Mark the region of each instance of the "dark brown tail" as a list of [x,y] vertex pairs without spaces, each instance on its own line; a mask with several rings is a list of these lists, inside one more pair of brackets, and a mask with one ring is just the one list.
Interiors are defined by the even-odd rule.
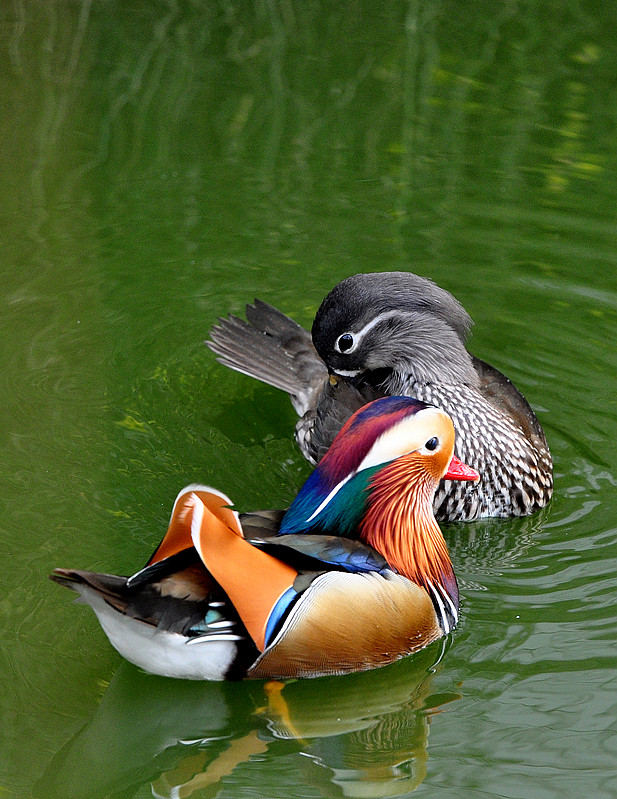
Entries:
[[246,308],[247,322],[232,315],[219,321],[210,332],[211,339],[204,343],[216,354],[221,364],[273,386],[289,394],[296,410],[300,416],[313,406],[327,379],[327,369],[314,348],[310,334],[293,320],[268,304],[256,299],[254,303]]
[[127,579],[128,578],[109,574],[97,573],[87,571],[61,568],[56,568],[49,576],[51,580],[72,590],[79,591],[77,586],[82,585],[87,586],[108,599],[112,597],[119,598],[126,589]]

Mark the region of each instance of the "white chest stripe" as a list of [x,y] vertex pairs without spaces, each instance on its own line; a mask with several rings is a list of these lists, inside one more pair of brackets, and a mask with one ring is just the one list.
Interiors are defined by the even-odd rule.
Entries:
[[[439,621],[445,633],[449,633],[454,627],[458,619],[458,611],[447,592],[441,586],[430,583],[429,586],[430,594],[434,604]],[[449,620],[453,618],[453,623]]]

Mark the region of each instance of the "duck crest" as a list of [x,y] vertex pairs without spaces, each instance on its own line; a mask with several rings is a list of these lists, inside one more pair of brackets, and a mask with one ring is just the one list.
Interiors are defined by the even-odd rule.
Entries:
[[382,554],[390,565],[400,573],[427,590],[446,631],[453,627],[458,615],[458,587],[446,543],[433,514],[432,503],[434,488],[422,475],[426,467],[414,452],[389,464],[374,474],[369,485],[368,505],[360,525],[360,539]]
[[396,396],[383,398],[378,402],[369,403],[347,421],[341,430],[342,435],[338,436],[320,463],[318,471],[323,471],[337,482],[347,474],[355,472],[377,439],[384,433],[400,421],[430,406],[423,402],[407,397]]
[[279,533],[284,534],[302,532],[317,528],[339,535],[357,536],[357,528],[364,512],[368,486],[375,468],[359,470],[368,453],[379,438],[400,421],[430,406],[422,402],[406,397],[388,397],[367,405],[349,419],[316,469],[309,477],[285,515]]

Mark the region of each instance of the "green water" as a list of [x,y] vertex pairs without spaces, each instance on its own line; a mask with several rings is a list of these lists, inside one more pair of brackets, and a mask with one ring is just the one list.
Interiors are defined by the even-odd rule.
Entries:
[[[15,0],[0,9],[0,239],[2,362],[0,378],[2,592],[0,602],[1,797],[136,797],[163,796],[285,799],[296,797],[608,798],[617,795],[616,605],[617,271],[617,6],[612,2],[391,2],[382,9],[370,2],[68,2]],[[462,619],[450,641],[375,673],[289,684],[280,697],[260,683],[198,685],[153,678],[120,661],[91,615],[45,577],[55,565],[129,573],[142,564],[162,535],[176,491],[193,480],[218,485],[243,508],[285,506],[308,471],[290,438],[295,416],[285,396],[219,366],[202,343],[215,319],[259,295],[307,325],[325,292],[349,273],[406,268],[431,277],[458,297],[476,321],[470,349],[514,378],[538,412],[555,455],[556,493],[550,509],[531,519],[451,525],[445,529],[461,587]]]

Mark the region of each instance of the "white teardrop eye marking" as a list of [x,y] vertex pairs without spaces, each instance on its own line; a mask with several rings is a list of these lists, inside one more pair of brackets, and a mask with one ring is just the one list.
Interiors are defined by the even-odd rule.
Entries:
[[366,334],[382,322],[389,319],[399,317],[402,315],[400,311],[387,311],[377,315],[372,319],[359,330],[354,333],[347,331],[340,335],[335,342],[334,349],[341,354],[349,353],[356,349],[363,339]]
[[335,347],[341,353],[347,352],[353,348],[355,343],[354,336],[350,333],[345,333],[338,337]]

